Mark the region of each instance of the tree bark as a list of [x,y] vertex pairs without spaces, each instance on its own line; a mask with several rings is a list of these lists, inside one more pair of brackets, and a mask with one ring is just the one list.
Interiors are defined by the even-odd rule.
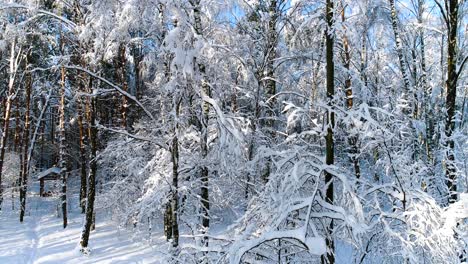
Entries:
[[63,66],[61,69],[61,87],[60,91],[59,126],[59,166],[61,169],[62,185],[61,202],[62,200],[61,208],[62,206],[63,227],[66,228],[68,219],[67,218],[67,180],[68,174],[66,136],[65,128],[66,118],[65,107],[66,101],[65,97],[66,93],[65,88],[65,69]]
[[[67,155],[66,126],[66,113],[65,109],[66,99],[66,72],[64,67],[62,65],[61,70],[60,95],[59,116],[59,166],[61,169],[62,184],[61,197],[61,203],[63,223],[63,227],[66,228],[68,223],[67,212],[67,190],[68,166],[67,161],[68,157]],[[65,49],[65,43],[63,33],[63,26],[61,23],[60,27],[59,36],[60,53],[63,58]],[[63,10],[63,6],[59,4],[59,14],[62,15]]]
[[[329,108],[327,112],[327,124],[326,147],[326,164],[330,165],[334,164],[334,141],[333,137],[335,122],[335,118],[333,110],[334,88],[334,76],[335,78],[334,69],[334,40],[333,31],[334,5],[333,0],[326,0],[326,20],[327,24],[326,43],[326,76],[327,84],[326,82],[327,96],[327,104]],[[334,223],[331,219],[327,229],[327,236],[326,243],[328,248],[326,256],[321,257],[322,263],[327,263],[331,264],[335,263],[333,232]],[[334,202],[334,196],[333,175],[325,170],[326,198],[326,202],[333,204]]]
[[447,186],[449,193],[449,203],[453,203],[457,201],[458,198],[457,193],[456,170],[454,153],[455,147],[454,141],[451,137],[455,129],[455,116],[456,104],[457,82],[457,70],[456,66],[457,60],[457,51],[458,47],[457,42],[458,16],[459,5],[457,0],[446,0],[446,4],[448,2],[448,24],[447,67],[447,71],[446,90],[447,88],[446,101],[447,116],[445,130],[447,141],[447,145],[448,149],[446,167]]
[[85,134],[85,129],[83,123],[83,103],[80,98],[77,103],[77,108],[78,116],[77,120],[78,122],[79,132],[80,140],[79,138],[80,156],[80,184],[81,182],[80,189],[80,201],[81,213],[84,214],[86,209],[86,202],[87,184],[86,157]]
[[[90,153],[90,160],[89,158],[90,167],[88,181],[88,188],[85,219],[85,224],[82,233],[80,243],[83,252],[88,246],[89,238],[91,229],[93,222],[95,194],[95,179],[97,171],[97,139],[96,116],[96,100],[93,96],[91,99],[88,116],[89,116],[88,127],[88,131],[91,150]],[[92,84],[92,80],[90,79],[90,89],[91,91]]]
[[[401,39],[398,26],[398,20],[397,13],[394,0],[389,0],[391,15],[391,19],[395,40],[396,49],[402,75],[404,83],[404,89],[405,87],[403,100],[408,100],[408,96],[407,96],[410,91],[411,86],[409,78],[407,71],[407,67],[405,62],[401,41]],[[409,111],[404,111],[407,112]]]
[[[209,212],[210,208],[209,193],[209,171],[206,165],[202,165],[200,175],[201,185],[200,194],[201,198],[202,230],[202,234],[206,234],[208,232],[210,225],[210,219]],[[209,111],[210,111],[209,104],[202,99],[200,124],[201,122],[201,134],[200,138],[201,150],[201,156],[204,161],[208,155],[208,133]],[[201,21],[200,0],[191,0],[190,2],[193,8],[194,19],[195,23],[194,25],[196,33],[201,36],[203,35]],[[202,97],[209,97],[211,92],[206,79],[206,69],[204,63],[197,62],[199,74],[200,74],[202,79],[201,84],[201,93]],[[209,240],[208,236],[203,236],[202,243],[204,246],[208,246]]]
[[[352,110],[354,103],[354,99],[352,87],[352,82],[350,73],[351,56],[348,39],[345,32],[343,36],[343,40],[344,60],[343,58],[344,67],[348,73],[345,73],[345,83],[346,104],[348,111]],[[350,133],[348,136],[348,142],[350,147],[349,152],[350,159],[353,164],[354,169],[356,178],[360,179],[360,170],[359,159],[357,158],[358,152],[357,144],[358,136]],[[345,14],[345,7],[343,4],[343,9],[341,13],[342,21],[344,25],[346,19]],[[351,123],[351,128],[355,127]],[[344,26],[345,31],[347,26]]]
[[[126,93],[128,90],[127,72],[126,67],[126,48],[125,46],[122,42],[119,47],[118,64],[119,72],[119,76],[120,82],[122,86],[122,91],[123,89]],[[126,96],[122,96],[121,107],[121,123],[122,127],[128,131],[129,130],[128,115],[128,102]]]
[[15,51],[16,47],[16,43],[14,40],[11,44],[10,63],[10,67],[8,87],[8,93],[5,104],[5,109],[3,129],[3,133],[1,141],[0,154],[0,209],[1,211],[3,200],[3,193],[2,176],[4,160],[8,139],[9,131],[9,125],[12,105],[14,94],[14,82],[16,75],[16,71],[18,67],[18,62],[17,58]]
[[[273,96],[276,94],[276,83],[274,71],[274,62],[277,56],[277,50],[278,34],[276,29],[276,25],[278,18],[278,4],[277,0],[270,0],[268,8],[269,18],[268,23],[265,56],[265,63],[263,73],[261,74],[267,101],[265,112],[265,118],[266,120],[264,129],[266,129],[266,133],[269,137],[269,140],[273,140],[276,136],[275,129],[276,100]],[[268,182],[271,171],[271,159],[267,158],[264,172],[262,174],[262,178],[265,183]]]
[[179,171],[178,173],[179,155],[178,130],[177,120],[179,115],[180,107],[180,102],[174,101],[175,106],[176,120],[174,120],[174,136],[172,141],[171,152],[172,170],[173,168],[172,191],[170,211],[171,215],[170,216],[170,228],[172,241],[172,245],[174,248],[178,247],[179,243],[178,211],[178,179]]
[[30,123],[30,109],[31,101],[32,79],[32,73],[28,73],[26,77],[26,82],[25,86],[26,90],[26,102],[25,123],[23,135],[23,143],[24,147],[23,154],[23,161],[21,177],[20,198],[20,222],[23,222],[24,218],[26,205],[27,183],[29,172],[28,168],[29,160],[28,150],[29,148]]

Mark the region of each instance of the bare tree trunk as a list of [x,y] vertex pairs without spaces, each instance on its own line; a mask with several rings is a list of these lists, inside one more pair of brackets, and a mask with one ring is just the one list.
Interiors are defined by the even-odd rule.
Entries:
[[[201,174],[200,178],[201,182],[201,201],[202,223],[202,233],[205,234],[208,232],[210,224],[210,219],[209,212],[210,208],[209,193],[209,172],[207,167],[204,164],[201,169]],[[202,159],[206,159],[208,152],[208,136],[209,108],[209,104],[202,99],[201,128],[201,138],[200,142],[201,146],[201,153]],[[202,29],[200,9],[200,0],[191,0],[190,2],[193,8],[194,19],[195,23],[195,30],[197,34],[201,35],[203,34]],[[202,79],[201,86],[201,93],[202,97],[209,97],[211,92],[206,79],[206,71],[205,67],[202,63],[198,62],[198,69]],[[202,239],[202,243],[204,246],[208,246],[209,240],[208,236],[204,236]]]
[[[178,192],[179,168],[179,153],[178,130],[178,122],[180,111],[180,105],[181,99],[173,98],[172,106],[175,116],[173,127],[173,136],[170,150],[171,154],[172,170],[172,183],[170,196],[170,200],[166,205],[164,217],[164,229],[166,237],[168,241],[172,239],[172,246],[175,250],[179,245],[179,227],[178,222],[179,200]],[[169,59],[170,55],[166,53],[163,57],[164,82],[168,82],[171,76]],[[158,10],[160,18],[160,23],[164,26],[165,5],[161,3],[158,6]],[[163,26],[161,39],[165,39],[167,32],[167,27]],[[164,102],[161,102],[161,112],[163,112]]]
[[394,0],[389,0],[391,15],[392,26],[394,34],[395,40],[396,49],[399,61],[400,67],[401,72],[403,77],[405,91],[404,92],[405,97],[402,99],[408,100],[407,96],[410,91],[411,86],[409,78],[407,71],[407,67],[405,62],[401,41],[401,39],[398,26],[398,20],[397,13]]
[[85,132],[83,122],[83,102],[81,98],[80,98],[77,103],[78,118],[77,118],[79,130],[80,140],[79,138],[80,152],[80,173],[81,177],[80,182],[80,201],[81,213],[84,214],[86,209],[86,200],[87,186],[86,155],[85,136]]
[[[204,165],[201,169],[201,193],[202,215],[202,232],[203,234],[207,233],[210,225],[210,219],[209,212],[210,208],[209,193],[209,173],[208,168]],[[209,106],[207,102],[202,102],[202,117],[201,124],[202,122],[201,141],[201,154],[204,160],[208,155],[208,133],[209,111]],[[204,79],[202,85],[203,92],[207,97],[209,93],[208,85]],[[202,244],[208,247],[208,237],[206,236],[202,239]],[[204,66],[200,66],[200,70],[204,75],[205,70]]]
[[406,64],[404,58],[400,35],[398,26],[398,22],[397,13],[394,0],[389,0],[391,14],[392,26],[394,34],[395,39],[395,43],[397,51],[398,59],[399,59],[400,67],[403,77],[405,88],[405,92],[408,92],[410,87],[410,83],[408,75],[407,70]]
[[[267,43],[265,53],[265,67],[262,75],[262,80],[265,90],[265,94],[268,101],[267,102],[265,112],[265,118],[266,120],[264,129],[266,129],[266,134],[269,135],[269,140],[273,140],[276,136],[275,129],[276,100],[273,96],[276,94],[276,82],[274,74],[274,62],[277,57],[277,51],[276,53],[278,38],[278,34],[276,29],[276,25],[278,18],[278,4],[277,0],[270,0],[268,8],[269,16],[267,34]],[[266,162],[265,169],[262,174],[262,178],[265,183],[268,182],[271,171],[271,160],[269,157]]]
[[[344,66],[347,71],[345,80],[345,84],[346,104],[348,110],[352,110],[354,102],[351,77],[350,72],[351,57],[348,39],[345,32],[343,36],[344,63]],[[357,157],[358,153],[357,142],[358,138],[357,135],[350,134],[348,137],[348,141],[350,148],[349,153],[350,159],[353,164],[354,169],[356,178],[360,178],[360,169],[359,160]],[[345,19],[345,7],[343,4],[343,9],[341,13],[342,21],[344,25]],[[351,128],[355,127],[351,123]]]
[[171,154],[171,161],[173,166],[172,193],[170,210],[171,214],[170,219],[171,220],[170,227],[172,240],[172,244],[173,248],[178,247],[179,243],[178,211],[179,209],[178,206],[178,179],[179,171],[178,173],[179,155],[178,130],[177,120],[179,115],[180,107],[180,100],[174,100],[175,108],[176,120],[174,120],[174,136],[172,141]]
[[[65,110],[66,98],[66,74],[65,69],[62,65],[61,70],[60,96],[59,115],[59,167],[61,168],[62,184],[61,202],[63,223],[63,227],[66,228],[68,220],[67,215],[67,189],[68,167],[67,161],[68,157],[67,155],[66,126],[66,114]],[[63,26],[61,23],[60,28],[59,36],[60,52],[63,58],[65,50],[64,52],[65,43],[63,33]],[[59,14],[62,15],[63,10],[63,6],[59,4]]]
[[[428,158],[432,163],[432,156],[433,142],[432,138],[434,133],[434,125],[433,118],[430,114],[434,106],[431,99],[432,92],[432,88],[427,82],[427,74],[425,54],[425,40],[424,29],[422,26],[419,30],[420,51],[421,61],[421,81],[422,87],[424,91],[425,97],[423,109],[426,123],[426,137],[424,141],[425,147]],[[424,6],[425,0],[418,0],[418,23],[422,25],[423,23]]]
[[20,119],[20,97],[19,97],[14,101],[15,107],[15,116],[14,118],[15,122],[15,126],[14,145],[14,149],[13,147],[14,152],[18,152],[18,147],[20,143],[21,133],[21,126],[19,121]]
[[28,152],[29,146],[30,124],[30,109],[31,101],[32,79],[32,73],[28,73],[26,78],[26,82],[25,86],[26,90],[26,102],[25,123],[23,137],[23,143],[24,147],[23,154],[23,161],[21,177],[20,198],[20,222],[23,222],[24,217],[25,213],[26,202],[27,186],[27,182],[29,174],[28,165],[29,161],[28,156],[29,158]]
[[137,99],[141,99],[141,96],[143,92],[143,83],[141,73],[141,64],[143,57],[142,52],[142,48],[141,44],[135,44],[135,46],[133,52],[134,67],[135,81],[135,96]]
[[368,60],[367,53],[367,35],[366,37],[367,31],[367,25],[362,37],[361,50],[361,63],[360,68],[361,78],[364,83],[364,87],[368,87],[368,76],[366,71],[367,69]]
[[[93,96],[91,99],[90,107],[88,109],[89,113],[88,114],[89,118],[88,125],[88,133],[91,149],[89,162],[90,166],[88,181],[88,188],[85,219],[85,224],[82,233],[80,243],[83,253],[88,246],[89,239],[91,228],[93,223],[95,194],[95,179],[97,171],[97,142],[96,113],[96,100]],[[90,78],[89,89],[91,90],[92,85],[92,81]]]
[[458,15],[459,5],[457,0],[445,0],[448,4],[447,17],[448,32],[447,59],[447,76],[446,85],[447,89],[446,100],[447,117],[446,122],[445,131],[447,139],[447,145],[448,149],[446,167],[447,186],[449,191],[449,203],[453,203],[457,201],[458,198],[457,193],[456,170],[454,153],[455,147],[454,141],[451,137],[455,129],[455,121],[456,99],[458,75],[456,66],[457,62],[457,52],[458,46],[457,41]]
[[[2,206],[3,200],[3,193],[2,176],[3,168],[5,153],[7,145],[9,130],[9,125],[12,105],[12,101],[14,96],[14,82],[16,75],[16,71],[18,67],[18,62],[19,56],[16,56],[15,50],[16,46],[16,42],[14,40],[11,44],[10,63],[10,69],[8,87],[8,93],[5,104],[5,109],[3,129],[3,133],[1,142],[0,153],[0,211]],[[18,53],[19,54],[21,53],[21,49]]]
[[[14,193],[19,190],[20,198],[20,205],[21,203],[21,196],[22,194],[20,189],[23,170],[22,166],[23,166],[22,158],[21,153],[22,145],[22,141],[20,141],[21,135],[21,128],[19,108],[20,104],[20,97],[17,97],[15,101],[14,100],[15,108],[15,119],[14,117],[15,123],[14,145],[13,149],[15,153],[20,152],[20,168],[19,177],[15,182],[13,188],[11,188],[12,210],[16,210],[14,208]],[[18,151],[18,148],[20,148],[20,151]]]
[[[126,72],[126,48],[124,44],[122,43],[119,47],[118,66],[119,64],[119,78],[122,85],[122,89],[126,92],[128,91],[127,70]],[[122,127],[126,129],[127,130],[129,129],[128,118],[128,102],[126,96],[122,96],[121,107],[121,121]]]
[[61,168],[62,184],[62,188],[61,199],[62,203],[61,206],[62,208],[63,226],[65,229],[67,226],[67,194],[66,196],[67,188],[67,179],[68,175],[67,156],[66,136],[65,127],[66,119],[65,106],[66,102],[65,82],[65,69],[63,66],[61,69],[61,82],[60,97],[59,130],[59,167]]
[[[328,106],[330,110],[327,111],[327,124],[326,147],[326,164],[330,165],[334,164],[334,146],[333,131],[335,124],[335,118],[333,110],[334,86],[334,38],[332,28],[333,30],[333,22],[334,12],[333,14],[334,5],[333,0],[326,0],[326,20],[327,24],[326,45],[326,74],[327,84],[326,82]],[[327,228],[327,236],[326,243],[328,248],[326,256],[322,256],[322,263],[327,263],[331,264],[335,263],[335,255],[333,235],[333,228],[334,224],[332,219]],[[326,171],[325,174],[325,184],[327,185],[326,192],[326,202],[333,204],[334,202],[334,196],[333,175]]]

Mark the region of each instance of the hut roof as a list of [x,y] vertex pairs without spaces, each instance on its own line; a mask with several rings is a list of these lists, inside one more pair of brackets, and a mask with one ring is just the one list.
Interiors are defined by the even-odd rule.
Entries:
[[39,179],[45,178],[49,176],[56,176],[60,174],[62,170],[62,168],[54,167],[52,167],[39,173],[34,177],[38,179],[36,180],[41,180]]

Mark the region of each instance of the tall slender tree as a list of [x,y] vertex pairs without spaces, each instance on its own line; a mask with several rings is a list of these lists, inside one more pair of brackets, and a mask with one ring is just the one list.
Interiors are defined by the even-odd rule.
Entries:
[[[205,160],[208,155],[208,128],[210,107],[206,99],[211,93],[206,74],[206,67],[202,61],[196,61],[196,66],[201,79],[201,87],[200,91],[202,96],[200,123],[201,124],[200,131],[201,157]],[[202,233],[205,234],[208,232],[210,225],[210,216],[209,212],[210,210],[209,187],[209,171],[207,165],[202,165],[200,174],[201,188],[200,199],[201,197],[201,225]],[[189,0],[193,9],[194,25],[195,32],[199,37],[203,37],[203,30],[201,17],[200,0]],[[202,240],[202,245],[208,246],[208,236],[204,236]]]
[[[22,152],[23,158],[23,162],[20,183],[20,222],[23,222],[24,216],[25,215],[26,203],[27,185],[29,174],[29,156],[28,154],[29,146],[30,130],[31,126],[30,113],[32,86],[33,84],[32,73],[27,73],[26,77],[26,81],[25,88],[26,92],[25,96],[26,96],[25,102],[26,106],[25,117],[25,121],[23,137],[23,148]],[[27,55],[30,56],[30,54]]]
[[[343,25],[345,31],[342,38],[344,55],[343,58],[343,65],[346,71],[345,76],[344,86],[346,98],[346,106],[348,110],[353,110],[354,101],[353,90],[351,76],[351,53],[348,39],[346,31],[346,24],[345,26],[346,18],[345,14],[346,8],[342,0],[342,6],[341,17]],[[360,178],[360,166],[358,156],[358,149],[357,144],[358,136],[351,134],[348,137],[350,159],[353,165],[356,178]],[[351,130],[354,126],[352,123],[350,126]]]
[[[326,32],[326,84],[327,104],[328,108],[327,113],[327,123],[326,146],[326,165],[334,165],[334,131],[335,123],[334,102],[333,102],[335,93],[334,80],[335,76],[334,55],[334,38],[335,40],[334,31],[334,0],[327,0],[326,3],[325,13],[327,27]],[[334,224],[332,218],[326,228],[328,234],[326,242],[328,248],[326,256],[322,257],[322,263],[327,263],[331,264],[335,263],[335,255],[333,235],[333,230]],[[326,198],[327,202],[334,204],[334,192],[333,175],[329,172],[325,170]]]
[[457,189],[457,181],[456,177],[457,173],[455,163],[455,143],[452,137],[455,127],[456,100],[458,79],[466,60],[465,59],[459,70],[457,69],[458,51],[458,38],[459,12],[460,4],[459,0],[445,0],[445,10],[438,1],[435,1],[439,7],[445,21],[448,33],[447,38],[447,69],[446,92],[446,108],[447,112],[445,128],[447,152],[446,157],[447,161],[445,171],[447,180],[446,180],[449,193],[448,194],[448,202],[453,203],[458,200]]
[[3,195],[2,174],[6,150],[8,142],[8,138],[10,127],[9,127],[12,108],[13,101],[15,94],[14,86],[18,68],[20,63],[19,63],[21,56],[21,47],[17,50],[16,38],[10,44],[10,54],[9,73],[7,93],[5,104],[4,116],[3,123],[3,132],[1,141],[0,152],[0,211],[2,206],[3,200]]
[[[395,0],[389,0],[391,22],[395,40],[396,50],[399,62],[401,74],[402,74],[404,87],[404,92],[403,90],[404,95],[403,100],[408,100],[409,99],[408,95],[411,91],[411,85],[408,73],[408,68],[406,63],[405,58],[401,36],[399,27],[398,26],[398,17],[397,10],[395,6]],[[406,113],[410,113],[411,111],[405,110]]]
[[[85,223],[82,232],[80,241],[81,249],[84,253],[88,253],[88,246],[90,234],[94,220],[94,206],[96,190],[97,157],[97,138],[96,115],[96,98],[94,97],[90,99],[90,104],[88,110],[87,116],[89,117],[88,124],[88,134],[90,145],[89,170],[87,195],[86,204]],[[90,76],[88,91],[92,91],[93,84],[92,79]]]

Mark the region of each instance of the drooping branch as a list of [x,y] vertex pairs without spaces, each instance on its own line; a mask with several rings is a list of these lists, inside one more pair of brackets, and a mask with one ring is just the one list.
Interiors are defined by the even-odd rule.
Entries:
[[78,66],[72,65],[64,65],[65,68],[70,69],[78,70],[86,73],[94,78],[98,79],[115,89],[118,92],[127,98],[133,101],[153,120],[155,120],[154,116],[152,115],[150,111],[146,109],[143,105],[137,98],[125,91],[121,88],[108,80],[89,70]]
[[305,237],[307,226],[303,226],[294,230],[274,231],[266,232],[261,236],[257,238],[249,240],[243,241],[236,246],[232,246],[229,256],[230,256],[229,261],[230,264],[235,264],[240,263],[243,256],[249,251],[259,246],[264,243],[275,240],[280,239],[291,239],[298,242],[308,250],[311,254],[318,255],[324,255],[326,248],[325,243],[325,239],[321,237]]
[[156,141],[150,138],[143,137],[138,135],[132,134],[124,130],[119,130],[106,127],[101,125],[97,123],[96,127],[100,129],[107,130],[111,132],[112,132],[124,135],[137,140],[142,141],[148,142],[152,144],[156,145],[164,149],[169,149],[169,146],[163,142]]
[[71,28],[69,29],[75,29],[77,25],[73,22],[64,17],[45,10],[39,9],[34,9],[25,5],[17,4],[7,4],[5,5],[0,5],[0,10],[15,9],[24,9],[28,11],[35,11],[40,14],[52,17],[66,24]]

